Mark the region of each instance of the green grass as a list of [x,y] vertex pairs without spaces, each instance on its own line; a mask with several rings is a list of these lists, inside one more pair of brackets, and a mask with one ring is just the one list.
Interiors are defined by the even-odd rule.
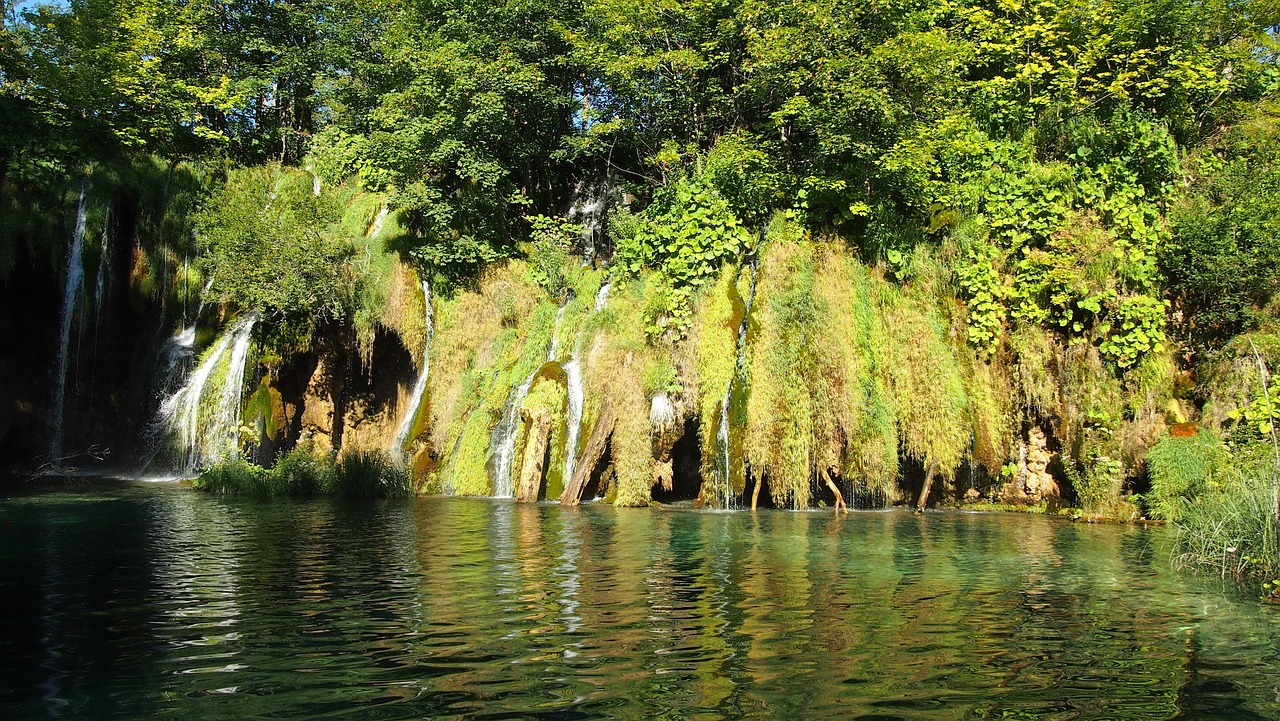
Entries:
[[362,499],[408,497],[412,491],[408,471],[383,453],[358,452],[349,454],[335,461],[330,455],[313,453],[310,449],[296,449],[280,456],[272,468],[264,468],[241,458],[220,464],[203,473],[196,482],[196,488],[216,495],[264,498],[332,496]]
[[1196,496],[1182,503],[1170,525],[1174,532],[1175,559],[1180,565],[1212,571],[1241,580],[1252,578],[1275,579],[1280,572],[1280,564],[1277,560],[1277,543],[1273,512],[1272,464],[1260,448],[1239,451],[1231,467],[1222,473],[1220,481],[1209,486]]

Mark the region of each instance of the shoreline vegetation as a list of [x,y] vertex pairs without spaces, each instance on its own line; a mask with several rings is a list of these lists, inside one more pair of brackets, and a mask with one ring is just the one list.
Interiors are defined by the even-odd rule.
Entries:
[[0,47],[0,363],[0,463],[55,471],[80,448],[104,448],[148,471],[201,475],[197,487],[217,493],[375,497],[430,493],[638,505],[684,500],[719,509],[986,504],[1100,519],[1167,521],[1184,564],[1271,583],[1280,572],[1280,381],[1280,92],[1280,11],[1272,1],[966,0],[886,6],[837,0],[698,2],[663,9],[624,0],[254,3],[81,1],[18,8],[4,15]]

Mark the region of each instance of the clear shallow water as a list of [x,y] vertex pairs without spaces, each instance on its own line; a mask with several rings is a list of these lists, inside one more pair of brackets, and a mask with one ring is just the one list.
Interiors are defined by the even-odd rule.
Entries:
[[252,502],[212,498],[167,485],[77,489],[0,498],[0,718],[236,718],[585,718],[1144,719],[1275,719],[1280,716],[1280,611],[1169,570],[1159,530],[1084,526],[1024,515],[864,513],[838,519],[829,513],[735,513],[516,505],[507,502],[443,498],[376,504]]

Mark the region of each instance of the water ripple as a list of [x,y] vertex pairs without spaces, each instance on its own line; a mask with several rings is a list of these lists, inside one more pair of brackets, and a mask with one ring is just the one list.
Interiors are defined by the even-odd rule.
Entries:
[[7,718],[425,718],[511,719],[788,718],[939,719],[1012,717],[1057,719],[1276,718],[1280,630],[1273,610],[1173,573],[1157,550],[1159,530],[1077,526],[1040,517],[863,513],[844,518],[812,513],[736,513],[529,506],[464,498],[359,505],[330,502],[264,504],[224,500],[156,486],[0,498],[0,588],[7,602],[0,626],[0,702]]

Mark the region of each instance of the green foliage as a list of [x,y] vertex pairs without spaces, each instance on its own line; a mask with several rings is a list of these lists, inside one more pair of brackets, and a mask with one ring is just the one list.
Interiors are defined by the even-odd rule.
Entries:
[[574,238],[581,236],[583,230],[580,226],[566,222],[562,219],[536,215],[529,218],[531,226],[531,241],[529,253],[531,279],[551,295],[560,296],[570,283],[565,271],[570,265],[569,253],[572,247]]
[[1148,295],[1136,295],[1121,300],[1109,318],[1099,329],[1105,338],[1098,348],[1102,354],[1121,368],[1131,367],[1149,353],[1163,352],[1166,339],[1165,328],[1165,303]]
[[1202,350],[1217,348],[1233,335],[1265,321],[1267,307],[1280,280],[1280,218],[1274,211],[1274,200],[1280,193],[1280,107],[1271,99],[1256,107],[1249,118],[1191,156],[1186,163],[1190,189],[1181,196],[1171,211],[1172,239],[1160,252],[1160,264],[1179,312],[1180,330]]
[[751,244],[751,235],[729,208],[727,201],[714,189],[699,179],[686,179],[662,189],[637,223],[629,219],[615,219],[611,227],[631,234],[615,236],[616,252],[614,261],[624,273],[636,274],[643,268],[659,269],[662,280],[650,308],[650,334],[656,335],[670,328],[683,335],[692,320],[691,295],[701,286],[713,279],[723,263],[734,258]]
[[1064,469],[1075,490],[1080,507],[1087,515],[1106,517],[1113,516],[1113,510],[1119,502],[1121,489],[1125,478],[1124,464],[1121,460],[1097,453],[1092,453],[1077,465],[1072,459],[1064,459]]
[[216,192],[197,217],[207,274],[214,279],[214,291],[225,302],[288,319],[343,318],[352,310],[354,292],[353,271],[348,264],[354,257],[354,240],[341,227],[342,205],[330,192],[313,195],[311,175],[268,166],[231,172],[225,187]]
[[332,490],[333,495],[364,500],[378,498],[401,498],[411,495],[412,488],[408,471],[383,452],[353,452],[344,454],[337,462]]
[[347,454],[336,460],[331,455],[301,447],[280,456],[272,468],[263,468],[241,458],[222,463],[203,473],[196,482],[196,488],[219,495],[246,496],[261,498],[335,496],[365,500],[380,498],[399,498],[411,495],[412,489],[408,472],[385,454],[361,452]]
[[1249,578],[1274,579],[1280,570],[1277,564],[1276,530],[1273,512],[1273,485],[1270,449],[1257,448],[1245,453],[1239,453],[1223,469],[1217,483],[1182,504],[1172,522],[1177,561],[1186,566],[1211,570],[1240,579]]
[[1228,459],[1221,439],[1209,430],[1199,429],[1193,436],[1165,436],[1148,451],[1145,461],[1151,484],[1150,491],[1143,496],[1151,517],[1174,521],[1179,520],[1184,506],[1206,492],[1214,491],[1217,477],[1225,469]]
[[979,245],[968,249],[963,260],[955,266],[957,284],[963,298],[968,302],[967,313],[967,336],[970,343],[990,354],[994,354],[1001,337],[1006,311],[1002,301],[1005,292],[993,263],[997,251],[989,246]]
[[[1266,390],[1259,388],[1249,404],[1231,411],[1227,416],[1238,423],[1243,432],[1245,437],[1260,437],[1265,441],[1271,438],[1277,423],[1280,423],[1280,381],[1273,375]],[[1255,431],[1258,436],[1253,436]]]
[[662,358],[652,360],[644,366],[642,383],[646,396],[650,397],[662,393],[679,393],[683,388],[677,370],[670,360]]

